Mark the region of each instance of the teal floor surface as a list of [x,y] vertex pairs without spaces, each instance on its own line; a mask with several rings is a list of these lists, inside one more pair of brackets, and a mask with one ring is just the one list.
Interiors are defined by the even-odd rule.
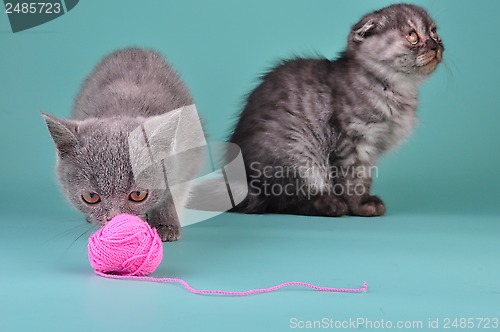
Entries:
[[2,260],[0,331],[286,331],[317,324],[328,330],[337,324],[360,323],[344,329],[374,330],[377,324],[417,324],[406,330],[431,330],[429,324],[439,323],[439,330],[444,330],[448,318],[500,318],[500,225],[498,215],[494,213],[429,214],[408,213],[396,208],[386,216],[377,219],[345,217],[337,219],[278,215],[257,216],[227,213],[207,221],[186,227],[181,242],[164,244],[165,258],[153,276],[183,278],[196,288],[219,288],[229,290],[244,290],[271,286],[288,280],[305,281],[324,286],[341,287],[360,287],[365,280],[368,284],[368,292],[358,294],[324,293],[302,288],[286,288],[273,293],[242,297],[203,296],[191,294],[178,285],[106,279],[93,274],[87,259],[86,242],[89,233],[74,241],[88,227],[76,212],[65,212],[62,218],[33,217],[6,219],[0,236],[0,256]]

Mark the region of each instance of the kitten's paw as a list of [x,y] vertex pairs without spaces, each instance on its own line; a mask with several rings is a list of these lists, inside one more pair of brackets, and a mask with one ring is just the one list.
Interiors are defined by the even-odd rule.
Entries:
[[384,215],[386,211],[385,205],[379,197],[375,196],[367,196],[362,198],[359,201],[355,202],[349,206],[349,211],[350,215],[359,216],[363,216],[367,217],[378,216]]
[[346,203],[342,198],[334,196],[324,196],[314,202],[314,208],[322,214],[322,215],[334,217],[339,217],[347,214],[348,210],[348,207]]
[[181,237],[181,231],[179,226],[171,225],[156,225],[155,227],[160,237],[163,242],[173,242],[179,240]]

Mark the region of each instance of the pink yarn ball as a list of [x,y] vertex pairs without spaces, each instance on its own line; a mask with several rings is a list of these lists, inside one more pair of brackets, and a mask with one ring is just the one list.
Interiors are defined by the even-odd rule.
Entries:
[[136,216],[125,214],[120,214],[107,223],[105,226],[90,236],[88,243],[88,255],[91,266],[98,272],[119,275],[134,275],[143,276],[152,273],[158,266],[161,262],[163,257],[163,249],[162,242],[156,230],[152,228],[144,221]]

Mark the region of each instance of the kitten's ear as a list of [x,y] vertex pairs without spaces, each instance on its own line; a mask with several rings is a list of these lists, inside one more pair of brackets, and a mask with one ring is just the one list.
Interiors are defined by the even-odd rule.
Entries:
[[76,135],[78,131],[78,125],[77,121],[65,120],[60,119],[42,112],[42,117],[43,117],[54,142],[61,156],[61,157],[71,152],[78,143],[78,139]]
[[355,43],[359,43],[372,34],[375,30],[377,26],[377,18],[373,15],[368,15],[363,18],[360,22],[353,26],[350,36],[350,41]]

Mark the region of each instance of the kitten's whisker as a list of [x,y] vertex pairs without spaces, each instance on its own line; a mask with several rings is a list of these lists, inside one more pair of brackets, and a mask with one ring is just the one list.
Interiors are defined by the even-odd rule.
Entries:
[[46,244],[60,239],[75,232],[80,230],[84,227],[88,225],[85,224],[78,224],[78,225],[71,227],[56,234],[52,236],[44,242]]
[[455,82],[454,77],[454,71],[459,71],[459,68],[453,60],[453,59],[452,55],[448,55],[444,61],[441,63],[443,64],[445,69],[446,69],[446,84],[445,88],[447,92],[448,90],[449,92],[451,84]]
[[[453,70],[455,71],[459,71],[459,68],[455,62],[452,57],[447,57],[447,59],[445,61],[446,64],[452,66],[453,66]],[[450,66],[450,72],[452,68]]]
[[63,219],[59,220],[58,225],[61,224],[67,225],[72,224],[77,224],[81,225],[83,219],[79,218],[77,219]]
[[85,224],[81,224],[74,226],[67,229],[55,235],[54,234],[54,238],[59,238],[75,231],[77,231],[86,226],[88,226]]
[[91,225],[82,233],[74,240],[71,243],[67,248],[64,253],[63,256],[65,256],[74,244],[81,238],[85,235],[93,228],[95,228],[95,225]]
[[89,232],[93,227],[93,225],[92,225],[88,227],[87,230],[77,237],[71,244],[72,245],[77,241],[83,236]]

